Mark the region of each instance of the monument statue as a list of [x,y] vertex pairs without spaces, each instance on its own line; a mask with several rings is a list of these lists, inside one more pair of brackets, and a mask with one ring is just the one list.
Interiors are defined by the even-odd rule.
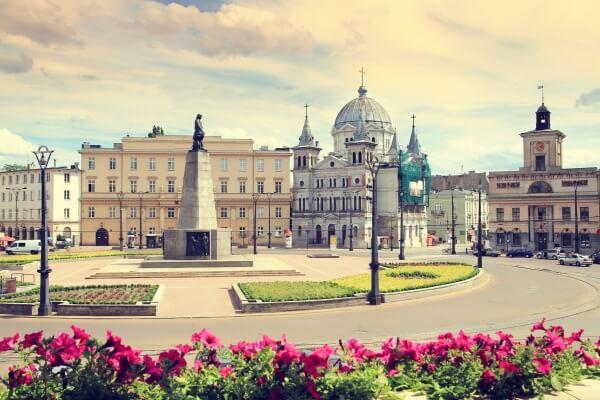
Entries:
[[203,141],[205,134],[201,120],[202,116],[201,114],[197,114],[197,116],[195,122],[195,128],[193,138],[193,145],[192,150],[195,151],[204,150],[203,143]]

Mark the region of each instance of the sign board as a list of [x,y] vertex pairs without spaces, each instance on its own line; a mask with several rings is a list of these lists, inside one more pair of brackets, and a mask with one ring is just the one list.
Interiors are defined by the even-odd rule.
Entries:
[[336,250],[337,248],[337,238],[335,235],[331,235],[329,238],[329,244],[330,250]]

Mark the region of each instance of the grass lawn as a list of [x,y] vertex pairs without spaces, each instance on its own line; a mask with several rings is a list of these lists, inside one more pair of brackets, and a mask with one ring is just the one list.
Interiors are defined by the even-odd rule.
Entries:
[[271,302],[284,301],[305,300],[326,299],[331,298],[350,297],[354,295],[357,291],[351,288],[342,286],[329,281],[319,282],[304,281],[294,282],[280,281],[282,282],[260,282],[240,283],[239,287],[247,298]]
[[[158,285],[143,285],[101,285],[79,286],[68,287],[56,286],[50,288],[50,297],[51,301],[67,301],[73,304],[134,304],[139,301],[151,301],[158,288]],[[35,303],[39,301],[39,287],[25,292],[17,293],[0,296],[0,303]]]
[[[81,259],[101,257],[119,256],[128,255],[149,255],[162,254],[162,249],[145,249],[139,250],[127,250],[122,252],[118,250],[107,250],[84,252],[53,252],[49,253],[48,258],[50,261],[55,260]],[[40,260],[40,255],[26,255],[19,255],[0,257],[0,264],[20,265]]]
[[[365,293],[370,290],[371,278],[370,273],[365,273],[332,280],[319,282],[306,281],[294,282],[254,282],[240,283],[239,287],[248,299],[260,300],[269,302],[326,299],[352,296],[357,293]],[[449,264],[443,265],[405,265],[399,266],[395,265],[380,269],[380,292],[395,292],[437,286],[469,279],[477,274],[477,268],[467,265]]]
[[[477,274],[477,268],[469,265],[407,265],[386,269],[380,270],[380,292],[395,292],[428,287],[437,286],[464,280],[472,277]],[[332,281],[342,286],[349,287],[362,292],[366,292],[370,290],[370,273],[367,273],[340,278]]]

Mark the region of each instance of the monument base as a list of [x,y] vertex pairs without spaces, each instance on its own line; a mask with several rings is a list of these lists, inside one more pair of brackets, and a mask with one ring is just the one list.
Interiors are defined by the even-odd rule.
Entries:
[[231,255],[231,233],[228,229],[218,228],[216,229],[180,229],[164,230],[164,260],[216,260]]

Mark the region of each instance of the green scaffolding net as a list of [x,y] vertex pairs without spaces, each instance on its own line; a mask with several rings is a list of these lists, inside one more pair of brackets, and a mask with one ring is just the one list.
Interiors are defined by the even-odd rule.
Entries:
[[431,170],[426,155],[401,152],[399,153],[398,174],[402,188],[402,200],[404,205],[415,205],[428,206],[429,204]]

